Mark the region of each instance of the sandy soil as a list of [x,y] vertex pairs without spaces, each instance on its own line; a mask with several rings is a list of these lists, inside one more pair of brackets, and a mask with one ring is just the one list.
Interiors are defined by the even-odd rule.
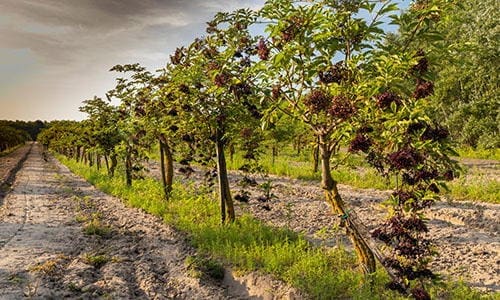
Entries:
[[[53,159],[47,162],[42,159],[39,145],[35,145],[17,176],[11,192],[6,196],[4,205],[0,209],[0,299],[42,298],[47,299],[94,299],[98,298],[115,299],[245,299],[254,298],[269,299],[285,297],[293,299],[293,291],[276,285],[281,283],[255,276],[236,278],[229,271],[224,282],[217,282],[211,278],[192,278],[185,264],[187,255],[196,255],[195,251],[187,245],[183,236],[166,226],[157,218],[136,209],[126,207],[117,199],[100,192]],[[265,289],[246,284],[266,281]],[[91,233],[89,223],[99,230],[96,235]]]
[[[500,292],[500,205],[462,201],[444,201],[435,204],[426,215],[429,219],[429,228],[439,254],[431,264],[432,269],[439,274],[456,279],[462,279],[469,285],[484,290]],[[324,200],[323,195],[318,183],[275,176],[270,176],[274,197],[266,203],[256,200],[263,195],[262,188],[245,188],[251,195],[249,203],[235,202],[239,214],[247,212],[272,225],[286,227],[298,232],[302,232],[312,241],[318,244],[334,247],[340,243],[350,248],[350,243],[343,230],[338,227],[339,217],[332,215],[331,210]],[[351,210],[351,214],[356,214],[358,220],[362,220],[367,232],[383,221],[386,211],[381,204],[391,192],[366,189],[358,189],[340,184],[339,190]],[[494,176],[498,169],[493,161],[468,161],[469,167],[481,168],[483,164],[488,168],[488,172]],[[230,181],[234,196],[241,188],[238,184],[242,177],[240,172],[231,172]],[[158,166],[152,163],[151,169],[152,175],[159,176]],[[202,179],[198,172],[189,178],[201,183]],[[261,178],[255,177],[259,184],[265,181]]]
[[0,156],[0,205],[2,204],[2,200],[10,189],[10,187],[14,179],[14,175],[31,149],[31,143],[22,146],[14,151],[8,155]]

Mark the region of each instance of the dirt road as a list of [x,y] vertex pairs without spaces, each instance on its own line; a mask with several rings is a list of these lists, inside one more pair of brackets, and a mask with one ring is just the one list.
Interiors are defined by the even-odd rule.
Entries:
[[228,289],[218,282],[190,277],[185,264],[185,256],[195,254],[180,235],[157,219],[139,210],[126,207],[117,199],[101,193],[79,177],[75,176],[53,159],[47,162],[42,159],[40,146],[35,145],[17,176],[13,188],[7,196],[0,211],[0,299],[20,299],[25,297],[57,299],[65,298],[92,299],[100,298],[121,299],[236,299],[248,296],[245,289]]

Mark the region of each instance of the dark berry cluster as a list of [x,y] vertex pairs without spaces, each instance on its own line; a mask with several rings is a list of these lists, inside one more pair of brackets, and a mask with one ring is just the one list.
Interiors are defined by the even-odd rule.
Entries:
[[249,84],[242,82],[238,83],[233,85],[231,85],[230,90],[234,94],[236,98],[241,98],[239,97],[246,96],[252,94],[252,90]]
[[214,21],[211,21],[206,23],[207,25],[206,32],[209,33],[209,34],[218,32],[217,25],[218,24]]
[[346,80],[347,79],[348,71],[343,61],[340,61],[325,71],[319,71],[318,74],[320,81],[325,84],[334,83],[341,83],[341,82]]
[[387,158],[389,163],[393,169],[401,170],[404,169],[410,169],[416,166],[423,161],[423,156],[414,149],[410,147],[406,147],[398,151],[389,154]]
[[298,34],[299,30],[304,22],[304,18],[297,16],[292,16],[288,21],[289,25],[281,31],[281,38],[285,43],[289,42],[294,39],[297,34]]
[[206,58],[211,59],[215,57],[219,52],[216,48],[212,47],[206,47],[203,51],[203,53]]
[[456,177],[454,172],[452,170],[448,170],[443,173],[443,178],[448,181],[450,181],[454,179]]
[[257,52],[261,60],[268,60],[270,51],[264,39],[260,39],[258,44],[257,47]]
[[413,74],[414,74],[417,76],[421,76],[425,74],[428,70],[428,61],[426,57],[425,58],[425,53],[423,50],[419,50],[416,54],[415,57],[419,57],[419,59],[416,65],[413,66],[411,70]]
[[370,138],[363,134],[358,133],[355,138],[351,141],[348,150],[350,152],[356,152],[361,151],[367,153],[370,148],[372,144],[372,142]]
[[333,99],[332,104],[328,112],[330,115],[336,118],[343,120],[347,119],[356,113],[356,108],[347,97],[342,95],[340,95],[333,97]]
[[281,87],[279,85],[275,85],[272,88],[272,90],[271,94],[273,99],[278,99],[280,97],[281,93]]
[[410,185],[414,185],[423,181],[428,182],[439,177],[439,174],[437,170],[433,169],[422,169],[420,170],[411,170],[407,172],[403,173],[403,182]]
[[394,103],[397,105],[401,104],[401,99],[397,94],[390,92],[386,91],[376,96],[377,104],[380,108],[384,109],[390,107],[391,104]]
[[408,201],[414,199],[412,200],[417,200],[417,199],[414,193],[407,191],[402,190],[398,190],[392,194],[393,197],[397,199],[399,205],[403,205]]
[[179,91],[185,94],[189,94],[190,92],[190,91],[189,87],[185,84],[180,84],[178,88],[179,88]]
[[426,290],[420,287],[416,287],[412,289],[410,291],[415,300],[431,300],[431,296],[429,294]]
[[357,132],[362,134],[363,133],[370,133],[374,131],[374,128],[370,126],[366,125],[364,125],[358,129]]
[[177,65],[181,63],[182,59],[184,56],[184,48],[180,47],[182,48],[176,48],[174,55],[171,55],[170,58],[172,64]]
[[318,89],[312,91],[309,95],[305,97],[304,102],[305,105],[309,108],[310,112],[314,113],[318,113],[322,111],[326,111],[330,105],[331,103],[331,99],[330,95],[329,95],[323,91]]
[[423,133],[421,137],[423,140],[427,140],[440,141],[445,139],[449,137],[449,132],[447,129],[440,126],[437,126],[433,128],[429,126],[426,129]]
[[207,66],[207,70],[211,71],[218,70],[219,68],[219,64],[215,62],[212,61],[208,63]]
[[418,80],[416,88],[413,94],[413,97],[418,100],[429,96],[433,94],[434,90],[434,86],[432,82],[423,80]]
[[222,87],[225,86],[230,79],[229,75],[226,73],[218,73],[214,78],[214,84],[218,86],[218,87]]
[[428,124],[422,121],[420,121],[413,123],[409,124],[407,131],[408,134],[418,134],[424,129],[428,128]]
[[[397,255],[410,259],[415,259],[422,255],[428,254],[430,251],[430,244],[428,240],[414,237],[414,233],[424,233],[428,231],[426,224],[419,217],[411,217],[407,218],[400,214],[397,214],[389,219],[376,229],[372,231],[372,236],[382,241],[387,244],[392,245]],[[401,274],[406,276],[409,274]]]

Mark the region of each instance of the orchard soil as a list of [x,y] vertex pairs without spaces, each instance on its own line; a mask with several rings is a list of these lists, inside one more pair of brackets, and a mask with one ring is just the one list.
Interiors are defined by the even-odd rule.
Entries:
[[[195,250],[189,247],[182,235],[166,225],[159,219],[140,210],[127,207],[118,199],[107,195],[97,190],[83,179],[72,174],[68,169],[53,158],[43,159],[40,146],[35,144],[17,175],[14,184],[8,193],[0,210],[0,299],[20,299],[24,298],[49,299],[244,299],[259,297],[267,299],[280,298],[294,298],[293,290],[279,282],[265,277],[251,274],[240,278],[227,271],[223,283],[210,278],[193,278],[185,263],[187,255],[196,255]],[[20,159],[30,145],[10,155],[9,160]],[[0,164],[2,171],[16,163],[7,163],[6,157],[1,157]]]

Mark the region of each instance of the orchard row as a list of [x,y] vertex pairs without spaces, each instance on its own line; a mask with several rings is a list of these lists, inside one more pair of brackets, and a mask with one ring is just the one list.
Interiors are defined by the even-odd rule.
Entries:
[[[151,144],[159,143],[163,187],[167,200],[172,189],[174,161],[179,161],[184,172],[190,172],[192,163],[215,166],[219,192],[221,223],[235,221],[235,216],[226,165],[226,152],[243,151],[249,172],[257,166],[263,143],[278,146],[280,142],[294,140],[299,133],[317,144],[322,187],[334,216],[339,216],[366,273],[374,273],[377,258],[394,279],[390,287],[426,299],[425,280],[434,276],[427,266],[432,252],[431,242],[426,238],[428,229],[421,213],[437,199],[444,180],[452,180],[456,166],[447,156],[453,153],[449,143],[448,133],[429,113],[429,97],[435,91],[430,66],[433,62],[428,53],[432,53],[442,7],[418,1],[404,14],[397,15],[397,5],[384,1],[348,1],[318,0],[310,1],[270,0],[258,11],[243,9],[228,13],[218,13],[208,24],[205,35],[176,50],[166,67],[153,74],[137,64],[115,66],[111,70],[119,73],[115,88],[107,92],[105,100],[97,97],[84,101],[81,110],[89,115],[83,122],[56,121],[38,137],[41,142],[55,151],[99,166],[104,162],[110,176],[114,176],[118,164],[123,163],[127,185],[140,176]],[[362,231],[358,220],[352,217],[337,189],[337,182],[331,173],[331,160],[339,155],[341,147],[347,147],[350,154],[358,153],[384,177],[398,177],[399,185],[388,201],[388,220],[372,233],[375,240]],[[388,19],[400,26],[400,34],[396,36],[383,30]],[[115,98],[120,104],[115,106],[110,103]],[[386,243],[383,252],[379,243]]]

